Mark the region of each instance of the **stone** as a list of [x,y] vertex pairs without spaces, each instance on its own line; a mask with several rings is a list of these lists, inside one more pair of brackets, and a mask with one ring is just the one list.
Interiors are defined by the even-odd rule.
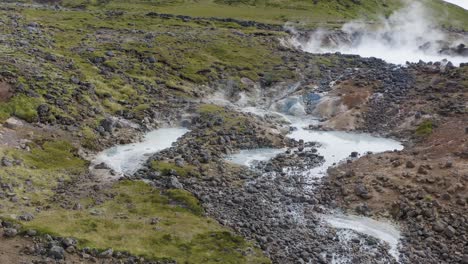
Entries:
[[445,229],[444,234],[449,238],[451,238],[455,236],[456,235],[456,231],[452,226],[448,225]]
[[415,164],[411,161],[407,161],[406,164],[406,168],[415,168]]
[[34,219],[34,215],[30,213],[25,213],[21,214],[19,217],[18,215],[18,220],[25,221],[30,221]]
[[100,126],[107,132],[112,133],[115,127],[115,122],[111,117],[110,119],[109,117],[102,120],[101,119]]
[[76,252],[76,250],[74,246],[70,246],[65,249],[66,252],[71,254]]
[[176,159],[175,161],[175,165],[178,167],[184,167],[185,165],[184,160],[182,159]]
[[443,224],[440,222],[435,222],[432,227],[433,230],[440,233],[441,232],[443,232],[445,228],[444,224]]
[[77,203],[73,206],[73,210],[82,210],[83,208],[81,204],[80,203]]
[[360,197],[365,199],[369,199],[373,197],[372,196],[369,192],[367,188],[362,184],[357,184],[355,187],[355,194]]
[[173,177],[170,177],[169,186],[170,188],[179,189],[183,189],[183,186],[175,176],[171,176]]
[[49,113],[50,109],[48,105],[46,104],[42,104],[38,106],[37,111],[38,115],[41,116],[47,116]]
[[13,166],[13,162],[9,159],[7,157],[3,157],[1,161],[1,166],[5,167],[9,167]]
[[453,166],[453,162],[449,160],[448,162],[447,160],[444,166],[444,168],[452,168]]
[[26,235],[27,235],[31,237],[35,236],[37,235],[37,231],[33,229],[29,229],[26,231]]
[[156,58],[152,56],[148,58],[148,62],[152,64],[157,62]]
[[23,125],[22,121],[14,117],[10,117],[5,121],[3,125],[7,128],[12,129],[16,129],[22,127]]
[[76,77],[71,77],[70,80],[73,84],[79,84],[80,82],[80,80]]
[[416,171],[420,174],[427,175],[428,173],[426,169],[422,166],[419,166],[418,171]]
[[75,239],[71,238],[65,238],[62,240],[62,244],[66,247],[74,246],[78,243],[77,242]]
[[106,163],[102,162],[103,163],[100,163],[94,166],[94,169],[110,169],[110,168]]
[[16,236],[18,232],[17,229],[13,228],[5,228],[4,230],[4,234],[3,234],[4,236],[9,238],[14,237]]
[[99,257],[102,258],[111,258],[113,254],[113,249],[108,249],[104,251],[99,254]]
[[47,54],[45,58],[46,60],[50,61],[55,62],[57,61],[57,57],[55,55],[51,54]]
[[60,259],[64,259],[65,250],[62,247],[55,245],[49,249],[48,256],[55,259],[59,260]]

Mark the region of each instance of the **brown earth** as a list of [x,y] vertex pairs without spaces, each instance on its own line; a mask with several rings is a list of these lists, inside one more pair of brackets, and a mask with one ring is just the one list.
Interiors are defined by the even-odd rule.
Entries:
[[5,102],[9,100],[12,96],[13,95],[13,91],[11,85],[4,81],[0,81],[0,102]]

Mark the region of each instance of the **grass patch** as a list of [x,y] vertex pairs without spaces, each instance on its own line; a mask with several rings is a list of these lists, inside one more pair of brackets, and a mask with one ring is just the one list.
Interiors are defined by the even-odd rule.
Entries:
[[222,107],[215,105],[208,104],[204,104],[199,107],[198,112],[203,120],[214,121],[212,128],[215,131],[222,130],[226,131],[235,130],[239,132],[243,132],[249,125],[249,121],[247,117],[244,116],[240,113],[234,111],[230,111]]
[[43,143],[32,147],[31,152],[23,153],[19,156],[23,158],[26,165],[32,167],[39,169],[58,170],[63,170],[75,174],[83,171],[83,167],[87,164],[87,162],[78,157],[76,148],[66,141],[60,141],[47,141]]
[[[210,218],[203,217],[193,211],[198,205],[195,198],[188,193],[172,190],[164,195],[144,182],[124,181],[116,184],[109,192],[114,197],[98,206],[92,206],[83,211],[69,211],[58,208],[40,213],[32,222],[26,223],[27,227],[66,236],[76,237],[80,242],[81,247],[87,246],[100,249],[111,247],[115,250],[127,251],[133,254],[148,257],[152,259],[172,259],[180,263],[270,263],[259,250],[241,238],[233,235],[228,231]],[[193,207],[173,205],[181,202],[189,204]],[[151,219],[158,219],[157,224],[151,224]]]
[[433,130],[433,123],[431,120],[427,120],[423,122],[418,126],[418,127],[415,132],[416,135],[422,137],[423,137],[427,136],[431,134]]
[[4,103],[0,103],[0,123],[12,116],[15,116],[29,122],[34,122],[38,120],[37,108],[43,101],[42,99],[31,97],[24,95],[19,95],[14,97],[8,102]]
[[12,187],[8,192],[14,193],[20,199],[15,203],[5,199],[1,202],[3,206],[0,211],[0,215],[13,215],[22,210],[34,212],[34,206],[45,206],[49,204],[48,199],[54,195],[54,190],[60,182],[65,182],[72,179],[75,175],[86,172],[87,162],[76,156],[76,149],[69,143],[65,141],[45,141],[41,145],[35,144],[30,144],[31,150],[30,152],[22,150],[7,148],[0,148],[0,157],[6,157],[13,161],[22,161],[20,165],[16,164],[9,167],[3,167],[0,171],[0,176],[3,184],[7,184]]
[[87,126],[84,126],[81,131],[83,138],[81,141],[82,146],[89,149],[93,150],[97,150],[98,146],[97,138],[96,133],[93,129]]
[[185,190],[175,189],[171,189],[166,192],[166,193],[172,200],[176,201],[181,204],[192,212],[197,215],[201,215],[205,212],[204,211],[198,200],[189,192]]
[[164,175],[170,175],[172,170],[173,171],[177,173],[177,175],[185,177],[191,175],[196,176],[197,174],[196,169],[195,167],[190,165],[186,165],[182,167],[177,166],[173,163],[168,162],[164,161],[158,161],[154,160],[156,161],[152,161],[151,165],[152,169],[153,169],[160,172]]

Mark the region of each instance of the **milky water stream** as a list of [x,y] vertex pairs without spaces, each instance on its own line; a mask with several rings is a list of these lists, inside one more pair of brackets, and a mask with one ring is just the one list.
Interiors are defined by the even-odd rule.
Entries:
[[132,144],[118,145],[100,152],[92,162],[92,165],[96,165],[104,162],[108,167],[112,169],[118,174],[131,175],[137,171],[145,162],[148,158],[149,155],[170,147],[181,136],[188,132],[188,129],[184,128],[161,128],[146,134],[141,142],[133,143]]
[[377,221],[367,217],[356,216],[352,215],[337,214],[333,215],[324,216],[323,218],[327,223],[336,228],[343,229],[348,229],[353,230],[359,233],[365,234],[379,239],[386,242],[390,248],[389,252],[398,262],[399,258],[398,245],[400,237],[400,231],[392,224],[388,222],[384,221]]

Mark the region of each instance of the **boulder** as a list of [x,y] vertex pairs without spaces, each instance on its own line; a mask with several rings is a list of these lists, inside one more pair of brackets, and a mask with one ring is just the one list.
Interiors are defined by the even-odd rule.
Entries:
[[6,157],[3,157],[1,160],[1,166],[5,167],[9,167],[13,166],[13,161]]
[[433,230],[440,233],[441,232],[443,232],[445,228],[444,224],[440,222],[435,222],[432,227]]
[[26,235],[27,235],[31,237],[35,236],[37,235],[37,231],[33,229],[29,229],[26,231]]
[[359,197],[363,198],[364,199],[368,199],[372,198],[372,196],[369,192],[366,186],[362,184],[357,184],[355,187],[355,194]]
[[66,247],[74,246],[78,243],[77,242],[75,239],[71,238],[65,238],[62,240],[62,244]]
[[109,117],[102,120],[101,119],[100,126],[107,132],[112,133],[115,127],[115,122],[111,117],[110,119]]
[[4,127],[11,129],[16,129],[22,127],[23,125],[22,121],[14,117],[11,117],[7,119],[3,125],[4,125]]
[[170,177],[169,186],[169,188],[179,189],[183,189],[183,186],[175,176],[171,176],[173,177]]
[[14,237],[16,236],[18,232],[17,229],[13,228],[5,228],[4,230],[4,234],[3,234],[4,236],[9,238]]
[[48,256],[55,259],[64,259],[65,250],[60,246],[54,245],[49,249]]
[[108,249],[104,251],[99,254],[99,257],[102,258],[111,258],[113,254],[113,249]]
[[406,168],[415,168],[415,164],[411,161],[407,161],[406,164]]
[[24,213],[18,216],[18,220],[25,221],[30,221],[34,219],[34,215],[30,213]]
[[94,166],[94,169],[110,169],[110,168],[106,163],[102,162],[103,163],[100,163]]

